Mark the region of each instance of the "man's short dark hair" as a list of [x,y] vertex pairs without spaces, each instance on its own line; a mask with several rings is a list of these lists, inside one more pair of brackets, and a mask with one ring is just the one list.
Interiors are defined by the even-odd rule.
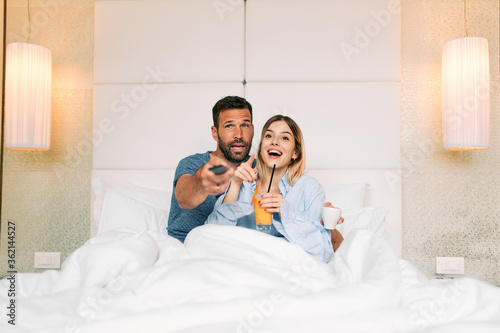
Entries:
[[214,126],[218,129],[218,125],[219,116],[220,112],[227,110],[234,109],[248,109],[251,117],[251,121],[253,122],[252,107],[250,103],[245,99],[241,97],[237,96],[227,96],[218,101],[214,106],[212,110]]

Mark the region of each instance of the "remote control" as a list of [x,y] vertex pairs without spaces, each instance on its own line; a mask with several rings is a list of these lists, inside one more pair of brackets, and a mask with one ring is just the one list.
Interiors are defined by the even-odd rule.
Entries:
[[222,165],[218,165],[218,166],[213,167],[208,170],[210,170],[217,175],[219,175],[225,173],[228,169],[228,168]]

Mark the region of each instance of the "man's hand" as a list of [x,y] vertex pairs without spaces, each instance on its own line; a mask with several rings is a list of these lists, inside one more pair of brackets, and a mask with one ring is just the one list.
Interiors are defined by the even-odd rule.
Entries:
[[[175,190],[175,196],[179,204],[179,207],[183,209],[193,209],[205,201],[208,195],[217,195],[223,193],[226,189],[234,173],[234,171],[225,161],[218,157],[214,156],[194,174],[184,174],[178,178]],[[224,174],[217,175],[209,169],[219,165],[223,165],[229,168]]]
[[331,230],[331,240],[334,253],[335,252],[337,251],[344,239],[343,238],[343,237],[338,230],[334,229],[335,230]]
[[[226,189],[230,181],[233,176],[234,172],[227,163],[218,157],[214,156],[202,167],[194,174],[199,177],[201,186],[203,190],[206,195],[217,195],[223,193]],[[225,172],[218,175],[209,169],[219,165],[223,165],[229,169]]]

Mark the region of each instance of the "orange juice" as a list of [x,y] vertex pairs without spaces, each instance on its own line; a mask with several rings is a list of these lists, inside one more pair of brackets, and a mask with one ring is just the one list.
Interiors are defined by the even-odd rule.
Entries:
[[272,223],[272,214],[271,212],[267,212],[264,208],[260,207],[260,201],[263,199],[259,198],[256,198],[254,204],[255,216],[256,224],[259,225],[271,225]]

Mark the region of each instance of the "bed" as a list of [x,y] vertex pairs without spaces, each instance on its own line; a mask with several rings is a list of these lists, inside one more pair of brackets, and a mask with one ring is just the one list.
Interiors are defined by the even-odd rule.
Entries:
[[[93,170],[93,237],[66,259],[60,271],[50,270],[43,273],[21,273],[0,281],[0,307],[7,309],[14,298],[18,316],[15,327],[4,320],[0,324],[1,332],[162,332],[415,332],[498,332],[500,328],[500,288],[472,278],[441,280],[427,279],[413,265],[399,257],[400,238],[390,238],[390,228],[391,208],[397,209],[400,195],[388,185],[386,172],[359,170],[308,170],[310,174],[323,182],[327,199],[342,205],[345,221],[340,229],[345,239],[329,263],[319,261],[294,244],[258,231],[239,227],[212,225],[203,225],[191,230],[184,244],[166,234],[173,170]],[[8,296],[14,282],[15,298]]]
[[[162,210],[164,190],[144,186],[148,183],[119,179],[95,178],[96,202],[104,189],[104,201],[96,211],[101,211],[96,235],[67,258],[60,271],[50,270],[43,273],[20,273],[0,281],[0,308],[10,309],[13,298],[18,317],[14,327],[5,320],[0,322],[1,332],[141,332],[347,332],[498,332],[500,328],[500,288],[472,278],[442,280],[429,280],[408,262],[399,258],[392,246],[385,239],[385,219],[389,209],[381,207],[368,207],[345,209],[343,232],[345,239],[329,263],[318,261],[296,245],[258,231],[239,227],[212,225],[204,225],[191,230],[184,244],[165,234]],[[347,192],[359,195],[361,186],[351,184],[334,189],[345,198]],[[11,298],[8,291],[14,286],[16,296]]]

